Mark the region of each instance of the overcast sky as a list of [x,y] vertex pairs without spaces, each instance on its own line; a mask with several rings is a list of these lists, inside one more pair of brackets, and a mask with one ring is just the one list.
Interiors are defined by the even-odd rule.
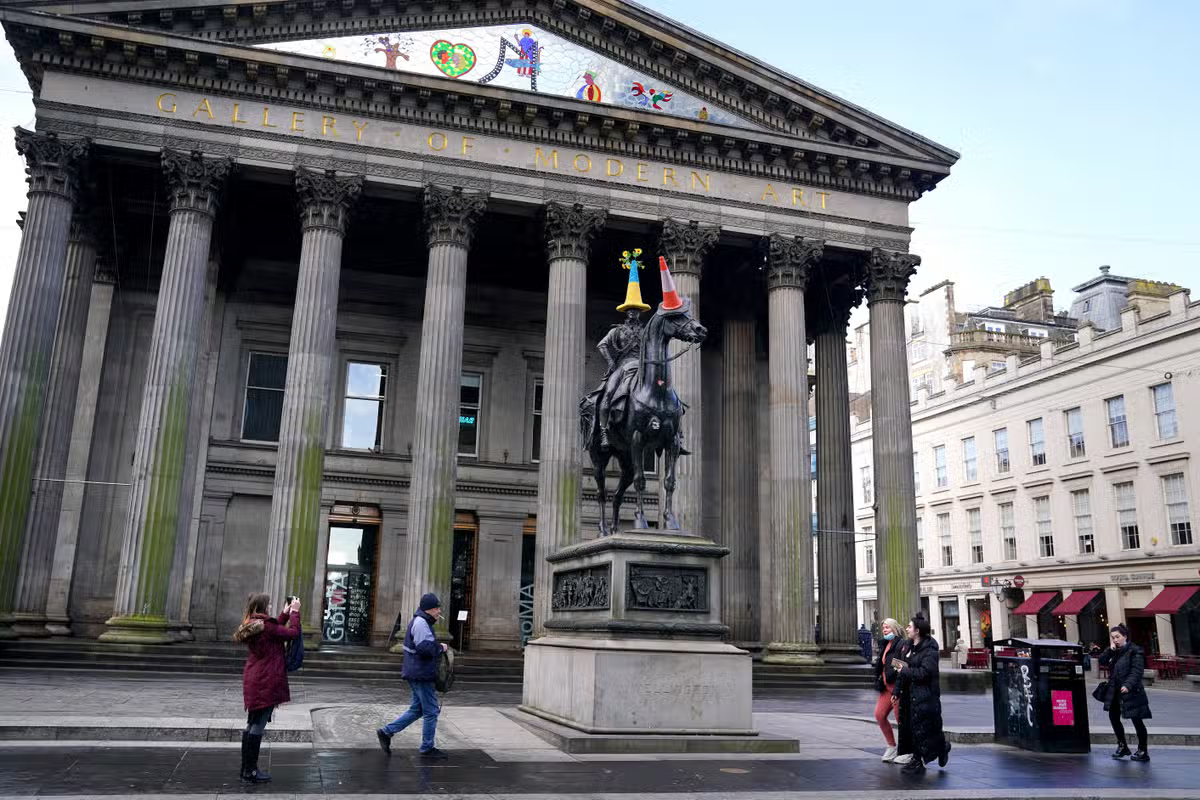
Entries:
[[[851,4],[792,0],[642,0],[649,7],[963,154],[951,177],[912,207],[913,250],[925,260],[913,287],[918,291],[948,277],[956,282],[959,307],[998,303],[1004,293],[1039,275],[1052,279],[1058,307],[1069,306],[1069,288],[1095,275],[1100,264],[1112,264],[1114,273],[1177,282],[1200,290],[1200,155],[1196,144],[1200,123],[1200,64],[1194,40],[1200,28],[1200,4],[1184,0],[995,0],[991,2],[863,0]],[[0,45],[0,109],[6,141],[0,148],[0,260],[0,309],[6,309],[19,240],[15,219],[25,205],[23,165],[11,145],[11,127],[33,124],[32,95],[6,43]]]

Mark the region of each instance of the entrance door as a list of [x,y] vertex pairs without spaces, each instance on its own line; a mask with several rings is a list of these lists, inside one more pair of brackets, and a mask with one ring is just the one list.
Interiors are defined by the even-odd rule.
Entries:
[[[471,615],[473,604],[478,523],[473,513],[460,512],[456,515],[452,556],[449,630],[453,638],[455,650],[466,651],[470,645]],[[468,612],[465,620],[460,619],[460,612]]]
[[335,645],[368,645],[373,613],[375,577],[379,529],[377,525],[333,523],[330,527],[325,574],[325,603],[323,621],[323,643]]

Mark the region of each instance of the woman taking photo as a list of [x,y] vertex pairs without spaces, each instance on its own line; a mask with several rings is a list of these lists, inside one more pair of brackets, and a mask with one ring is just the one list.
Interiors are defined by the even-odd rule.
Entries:
[[899,654],[902,632],[898,622],[891,618],[886,618],[881,625],[881,637],[877,649],[878,654],[873,664],[876,690],[878,695],[875,707],[875,719],[885,739],[886,749],[881,760],[886,763],[892,762],[897,756],[897,746],[892,726],[888,718],[893,709],[894,698],[892,691],[897,676],[890,661]]
[[[1129,631],[1122,623],[1112,627],[1110,631],[1111,647],[1099,655],[1098,662],[1109,670],[1109,679],[1102,695],[1105,710],[1109,712],[1110,721],[1119,746],[1112,756],[1115,760],[1131,755],[1131,760],[1145,762],[1150,760],[1147,749],[1148,733],[1143,720],[1153,718],[1143,683],[1145,660],[1143,649],[1129,640]],[[1131,754],[1127,743],[1122,717],[1132,720],[1138,739],[1138,750]]]
[[930,625],[923,615],[917,614],[907,627],[908,643],[892,662],[896,675],[894,692],[899,698],[897,718],[900,724],[899,752],[913,754],[902,770],[905,774],[922,774],[926,763],[937,760],[941,768],[946,765],[951,747],[944,737],[940,699],[938,656],[939,650],[937,642],[931,637]]
[[269,595],[257,593],[249,595],[242,623],[233,638],[248,645],[249,650],[243,673],[243,687],[244,703],[247,714],[247,725],[242,735],[240,779],[249,782],[266,782],[271,780],[270,775],[258,769],[258,759],[264,733],[275,707],[290,700],[284,648],[284,643],[301,635],[299,598],[291,598],[278,619],[271,618],[271,601]]

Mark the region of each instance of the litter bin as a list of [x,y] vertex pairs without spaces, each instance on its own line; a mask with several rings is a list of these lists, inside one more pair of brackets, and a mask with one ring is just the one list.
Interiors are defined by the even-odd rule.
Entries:
[[994,731],[996,741],[1029,750],[1054,753],[1089,753],[1090,749],[1087,692],[1083,667],[1083,654],[1081,645],[1055,639],[1029,639],[1011,638],[993,643],[992,666],[993,676]]

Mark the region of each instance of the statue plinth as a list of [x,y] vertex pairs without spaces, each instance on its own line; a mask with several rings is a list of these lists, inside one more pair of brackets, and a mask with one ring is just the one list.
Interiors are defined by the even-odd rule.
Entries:
[[720,561],[730,550],[706,538],[678,532],[627,531],[570,546],[548,557],[553,569],[551,616],[545,623],[546,635],[528,643],[525,651],[523,711],[589,734],[654,735],[756,736],[751,715],[752,663],[749,653],[722,641],[728,629],[720,621]]

